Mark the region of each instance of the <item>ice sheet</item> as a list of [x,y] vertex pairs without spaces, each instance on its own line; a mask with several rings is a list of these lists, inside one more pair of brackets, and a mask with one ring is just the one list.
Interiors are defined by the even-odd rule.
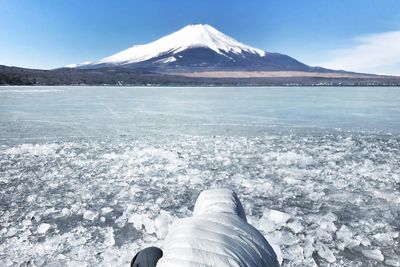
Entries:
[[198,193],[207,188],[229,187],[235,190],[243,203],[248,220],[269,239],[283,266],[366,266],[400,266],[399,230],[400,226],[400,91],[394,88],[128,88],[104,87],[0,87],[0,266],[34,265],[39,266],[125,266],[140,248],[152,245],[161,246],[170,225],[175,219],[190,216]]

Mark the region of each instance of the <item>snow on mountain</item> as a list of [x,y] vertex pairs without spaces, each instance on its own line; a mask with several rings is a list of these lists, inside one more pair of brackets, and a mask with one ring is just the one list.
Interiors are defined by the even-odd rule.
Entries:
[[72,64],[65,66],[68,68],[75,68],[84,66],[92,64],[93,63],[89,61],[85,61],[85,62],[78,64]]
[[[204,24],[191,24],[171,34],[161,38],[151,43],[143,45],[136,45],[118,53],[93,63],[94,64],[130,64],[140,62],[154,58],[164,54],[170,53],[175,54],[190,48],[208,48],[222,55],[230,53],[239,54],[244,52],[249,53],[263,57],[267,54],[262,50],[243,44],[219,31],[210,25]],[[166,59],[163,59],[162,63],[166,63],[176,61],[175,57],[172,56]]]
[[92,63],[85,63],[74,65],[70,65],[69,67],[80,69],[90,69],[105,68],[117,70],[124,69],[138,69],[167,74],[172,73],[183,73],[211,71],[320,71],[324,70],[311,67],[289,56],[283,54],[267,52],[244,44],[228,36],[209,25],[205,24],[191,24],[175,32],[150,43],[141,45],[136,45],[113,55]]

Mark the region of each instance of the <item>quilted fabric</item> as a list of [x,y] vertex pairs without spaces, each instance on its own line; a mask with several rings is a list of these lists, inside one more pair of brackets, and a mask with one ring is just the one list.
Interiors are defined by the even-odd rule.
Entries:
[[182,266],[189,267],[200,267],[211,266],[222,267],[227,266],[272,267],[279,266],[274,251],[261,233],[247,222],[244,210],[237,196],[232,190],[224,189],[215,189],[202,192],[197,199],[192,217],[181,219],[174,223],[171,227],[166,238],[164,245],[164,255],[159,261],[157,267],[178,267]]

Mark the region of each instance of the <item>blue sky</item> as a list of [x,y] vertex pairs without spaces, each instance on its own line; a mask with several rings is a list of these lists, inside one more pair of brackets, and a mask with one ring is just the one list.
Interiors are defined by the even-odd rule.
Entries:
[[145,1],[43,0],[0,0],[0,64],[37,68],[54,68],[70,64],[100,59],[136,44],[147,43],[191,23],[207,23],[242,42],[268,51],[285,53],[307,64],[377,73],[400,74],[400,0],[262,0],[243,1],[207,0],[149,0]]

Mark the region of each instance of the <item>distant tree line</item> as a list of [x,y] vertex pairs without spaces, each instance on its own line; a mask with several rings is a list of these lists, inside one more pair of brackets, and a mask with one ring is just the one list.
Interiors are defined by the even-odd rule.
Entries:
[[51,70],[38,70],[4,66],[0,65],[0,85],[139,85],[190,86],[400,86],[400,77],[390,77],[384,78],[380,77],[362,78],[328,78],[306,77],[296,77],[284,78],[280,77],[268,78],[195,78],[162,74],[147,71],[139,69],[81,69],[72,69],[66,68]]

